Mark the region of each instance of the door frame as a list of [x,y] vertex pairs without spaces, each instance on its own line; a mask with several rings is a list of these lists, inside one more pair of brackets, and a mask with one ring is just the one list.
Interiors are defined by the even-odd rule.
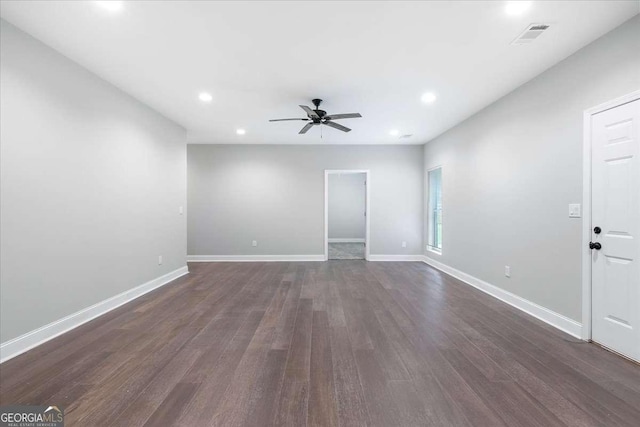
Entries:
[[359,174],[364,173],[366,182],[365,189],[365,210],[366,214],[365,219],[365,260],[369,261],[370,255],[370,186],[370,171],[368,170],[355,169],[351,170],[337,170],[325,169],[324,186],[324,260],[328,261],[328,222],[329,180],[329,175],[334,174]]
[[588,109],[584,110],[583,117],[583,192],[582,239],[582,334],[581,338],[586,341],[591,341],[592,337],[592,255],[588,245],[592,238],[592,222],[591,218],[592,204],[591,196],[592,172],[591,168],[592,164],[592,157],[591,122],[592,116],[602,112],[640,99],[640,89]]

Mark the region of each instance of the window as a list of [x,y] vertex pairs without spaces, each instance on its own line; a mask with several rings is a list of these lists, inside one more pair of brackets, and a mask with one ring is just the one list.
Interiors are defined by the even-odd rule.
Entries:
[[428,203],[428,249],[436,252],[441,253],[442,249],[442,168],[440,167],[428,171],[428,190],[429,194]]

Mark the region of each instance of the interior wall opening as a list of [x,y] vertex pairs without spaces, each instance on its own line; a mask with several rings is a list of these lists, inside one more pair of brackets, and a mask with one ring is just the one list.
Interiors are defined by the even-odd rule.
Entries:
[[366,222],[367,210],[366,196],[367,176],[366,172],[345,172],[328,173],[327,178],[327,252],[329,260],[365,260],[367,250],[367,231]]

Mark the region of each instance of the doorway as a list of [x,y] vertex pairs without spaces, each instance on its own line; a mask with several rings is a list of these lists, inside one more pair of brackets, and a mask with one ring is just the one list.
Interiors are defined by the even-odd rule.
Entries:
[[631,359],[640,361],[640,92],[636,92],[585,112],[585,162],[584,166],[585,204],[583,268],[583,337]]
[[369,260],[369,170],[325,170],[325,260]]

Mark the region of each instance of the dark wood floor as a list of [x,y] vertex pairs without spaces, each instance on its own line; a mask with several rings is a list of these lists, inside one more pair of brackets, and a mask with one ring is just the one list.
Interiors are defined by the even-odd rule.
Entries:
[[190,265],[191,274],[0,366],[1,383],[0,404],[55,404],[65,408],[67,426],[137,425],[232,426],[239,425],[396,426],[428,425],[443,426],[640,426],[640,367],[594,345],[582,343],[422,263],[369,263],[362,261],[334,261],[325,263],[215,263]]

